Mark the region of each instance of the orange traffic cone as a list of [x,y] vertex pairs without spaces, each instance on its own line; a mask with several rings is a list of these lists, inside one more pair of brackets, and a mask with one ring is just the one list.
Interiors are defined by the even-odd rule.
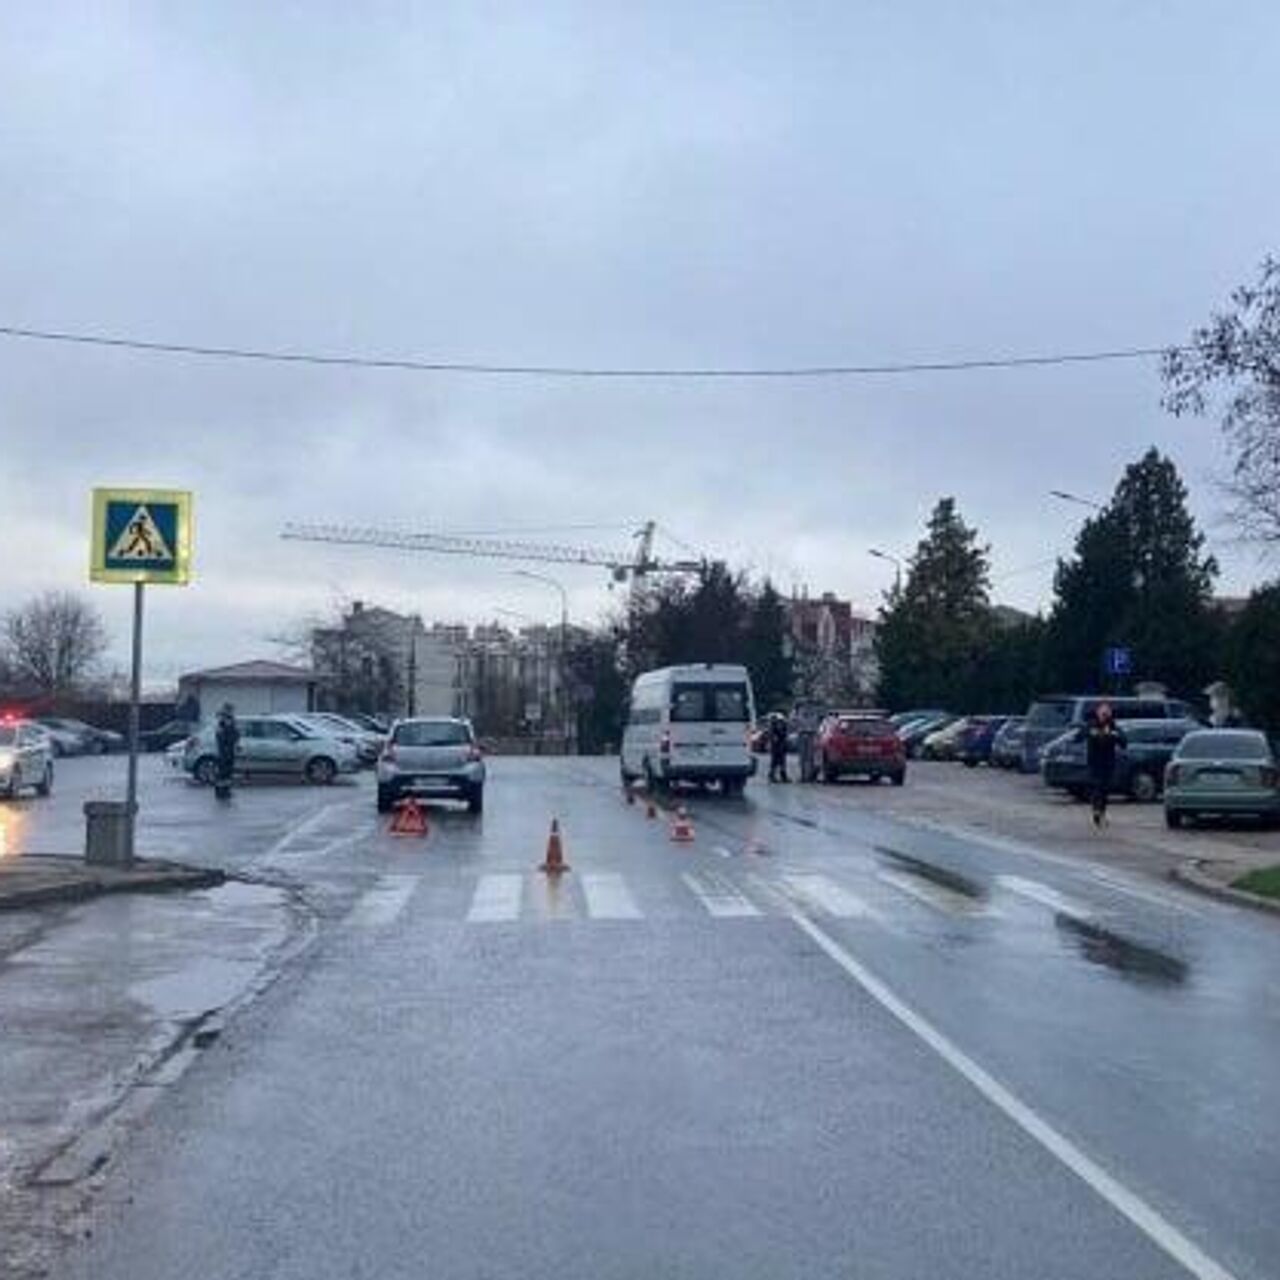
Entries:
[[551,825],[544,862],[540,865],[540,870],[549,875],[556,875],[566,872],[570,869],[564,857],[562,840],[558,820],[553,817]]
[[395,807],[395,813],[389,828],[390,834],[409,836],[409,835],[425,837],[428,833],[428,823],[425,808],[415,799],[411,797],[399,802]]
[[670,833],[670,840],[677,843],[692,843],[695,838],[694,826],[683,804],[677,809],[675,818],[672,823]]

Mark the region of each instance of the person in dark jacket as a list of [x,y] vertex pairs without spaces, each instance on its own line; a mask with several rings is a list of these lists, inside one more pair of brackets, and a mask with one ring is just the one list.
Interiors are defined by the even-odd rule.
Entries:
[[229,795],[234,769],[236,748],[239,740],[239,731],[235,721],[234,710],[230,703],[226,703],[220,710],[217,717],[215,736],[217,755],[217,789],[219,796]]
[[1106,820],[1108,801],[1115,770],[1117,750],[1127,747],[1127,739],[1115,721],[1110,703],[1102,702],[1093,712],[1084,730],[1087,762],[1089,773],[1093,823],[1098,827]]
[[788,782],[786,763],[787,755],[788,726],[786,717],[776,711],[770,719],[768,740],[770,755],[769,781]]

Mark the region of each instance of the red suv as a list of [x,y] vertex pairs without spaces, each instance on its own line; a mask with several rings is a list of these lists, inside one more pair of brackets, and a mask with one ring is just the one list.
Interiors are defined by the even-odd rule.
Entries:
[[884,716],[841,713],[827,717],[820,727],[817,744],[817,767],[823,781],[830,784],[843,775],[863,775],[874,783],[887,776],[897,787],[905,782],[906,762],[904,748],[894,726]]

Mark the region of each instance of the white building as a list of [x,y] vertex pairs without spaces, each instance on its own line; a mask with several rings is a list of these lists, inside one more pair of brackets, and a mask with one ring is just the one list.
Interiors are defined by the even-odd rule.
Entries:
[[178,705],[192,698],[199,704],[200,717],[207,720],[225,703],[230,703],[239,714],[261,714],[308,711],[315,707],[318,678],[314,671],[268,660],[253,660],[185,674],[179,678]]

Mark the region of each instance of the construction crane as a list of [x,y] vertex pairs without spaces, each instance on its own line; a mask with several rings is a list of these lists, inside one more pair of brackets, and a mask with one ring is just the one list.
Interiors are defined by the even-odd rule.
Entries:
[[648,575],[662,573],[700,573],[706,568],[706,560],[659,560],[652,554],[656,523],[649,520],[636,531],[637,546],[634,553],[628,554],[596,548],[584,548],[552,543],[538,543],[430,532],[416,533],[366,527],[320,524],[287,523],[280,536],[287,540],[385,548],[425,553],[602,567],[608,570],[614,582],[622,583],[630,579],[634,589]]

